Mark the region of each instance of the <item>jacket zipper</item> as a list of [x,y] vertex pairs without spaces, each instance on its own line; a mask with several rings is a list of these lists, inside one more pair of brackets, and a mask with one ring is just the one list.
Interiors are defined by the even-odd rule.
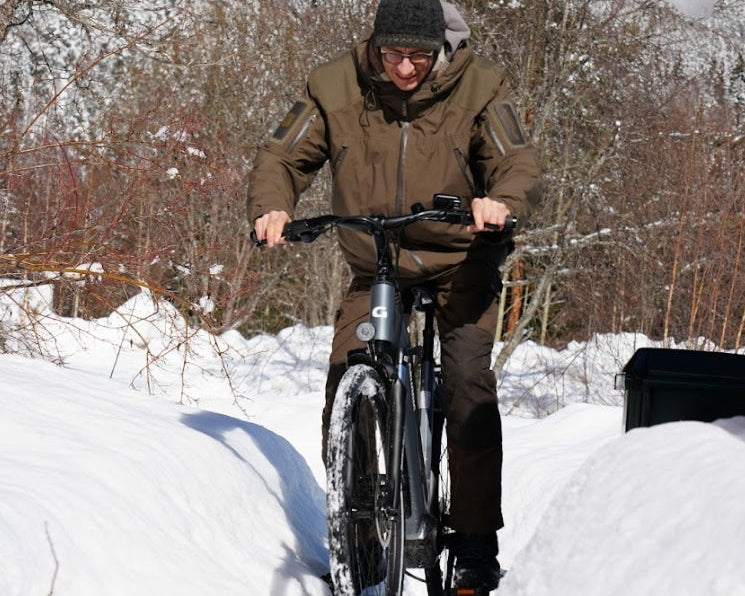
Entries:
[[497,135],[497,132],[488,120],[486,122],[486,130],[489,134],[489,137],[502,155],[506,155],[508,153],[504,150],[504,146]]
[[408,140],[409,122],[402,122],[401,127],[400,152],[398,165],[396,191],[395,204],[395,212],[398,216],[403,213],[404,203],[404,176],[405,156]]
[[487,118],[486,125],[487,131],[492,141],[502,156],[506,156],[506,152],[504,146],[497,136],[496,132],[491,124]]
[[287,153],[292,153],[304,135],[305,135],[316,118],[316,114],[314,114],[306,120],[288,146]]
[[[398,166],[396,190],[396,202],[395,206],[397,215],[403,214],[405,200],[404,193],[404,172],[406,148],[408,143],[409,125],[409,121],[402,121],[401,127],[400,152]],[[409,255],[413,262],[422,274],[427,274],[426,269],[423,262],[415,250],[403,249]],[[401,229],[401,240],[405,243],[405,229]],[[404,116],[406,113],[406,106],[404,103]]]

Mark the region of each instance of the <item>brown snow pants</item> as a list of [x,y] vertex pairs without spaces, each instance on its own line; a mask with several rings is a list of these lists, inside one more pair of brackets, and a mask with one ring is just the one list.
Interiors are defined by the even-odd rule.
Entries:
[[[475,244],[465,260],[446,275],[431,279],[416,280],[416,284],[427,283],[437,290],[436,317],[440,339],[451,485],[451,524],[455,531],[472,533],[490,533],[502,527],[501,498],[502,438],[500,417],[497,402],[495,375],[490,367],[497,323],[500,276],[499,268],[509,249],[506,245]],[[355,335],[357,325],[368,318],[370,280],[354,278],[336,316],[322,424],[323,452],[325,457],[333,401],[336,389],[346,366],[346,356],[350,350],[363,347]]]

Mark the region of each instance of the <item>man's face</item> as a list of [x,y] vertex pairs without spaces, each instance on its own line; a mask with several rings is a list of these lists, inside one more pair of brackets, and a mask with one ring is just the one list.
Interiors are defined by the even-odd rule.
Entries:
[[428,74],[430,70],[434,56],[432,51],[413,48],[381,46],[380,50],[383,65],[386,73],[394,84],[403,91],[411,91],[417,88]]

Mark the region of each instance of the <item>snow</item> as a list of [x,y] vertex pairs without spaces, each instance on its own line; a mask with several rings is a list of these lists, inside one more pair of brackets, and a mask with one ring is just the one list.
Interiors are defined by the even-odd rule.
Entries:
[[680,11],[684,15],[693,18],[700,18],[709,17],[712,15],[714,8],[714,0],[707,0],[703,1],[699,0],[670,0],[670,4]]
[[[143,293],[100,320],[60,319],[49,310],[50,294],[42,287],[0,293],[0,328],[5,349],[20,352],[32,342],[47,356],[0,354],[0,596],[52,594],[56,596],[144,595],[328,595],[320,576],[327,570],[324,474],[320,456],[320,419],[331,329],[296,326],[277,334],[245,339],[235,332],[216,337],[189,327],[172,307]],[[712,423],[678,422],[622,433],[622,394],[613,389],[613,378],[637,348],[656,344],[640,335],[600,336],[558,352],[527,342],[513,355],[500,382],[505,449],[503,506],[506,526],[500,533],[501,563],[510,570],[499,591],[500,596],[660,596],[745,594],[745,546],[745,417]],[[424,595],[423,587],[407,579],[406,595]],[[26,328],[31,310],[35,324]]]
[[636,430],[605,445],[589,456],[547,510],[540,522],[540,529],[514,561],[514,574],[508,575],[500,593],[536,596],[555,594],[557,584],[562,594],[602,594],[606,596],[622,596],[647,594],[728,595],[745,593],[745,570],[741,563],[745,530],[742,497],[745,486],[745,445],[738,435],[745,427],[745,418],[737,418],[723,427],[699,422],[683,422]]

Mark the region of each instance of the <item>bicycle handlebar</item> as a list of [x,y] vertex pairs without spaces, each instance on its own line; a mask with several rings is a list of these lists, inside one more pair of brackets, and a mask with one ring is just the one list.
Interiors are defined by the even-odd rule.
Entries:
[[[384,216],[364,215],[345,216],[325,215],[292,221],[285,225],[282,236],[289,242],[309,243],[314,241],[320,234],[335,226],[366,232],[371,235],[377,230],[387,230],[398,229],[419,221],[437,221],[466,226],[474,223],[473,216],[470,211],[455,209],[427,209],[421,208],[409,214],[388,217]],[[486,224],[486,229],[497,232],[508,232],[514,230],[517,224],[517,218],[509,215],[503,227],[492,224]],[[264,246],[266,240],[258,241],[255,231],[251,231],[251,240],[257,246]]]

